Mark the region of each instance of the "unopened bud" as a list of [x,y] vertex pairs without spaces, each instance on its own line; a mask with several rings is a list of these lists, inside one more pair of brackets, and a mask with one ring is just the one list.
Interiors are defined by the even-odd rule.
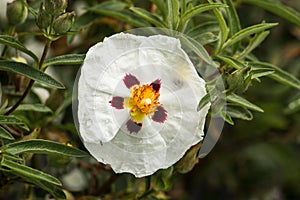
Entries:
[[67,7],[67,0],[46,0],[44,1],[45,9],[46,11],[54,16],[57,16],[61,14],[62,13],[64,13]]
[[7,8],[6,13],[8,21],[11,25],[15,25],[23,23],[26,19],[28,14],[28,12],[27,8],[21,0],[16,0],[11,3],[7,3]]
[[75,13],[73,12],[68,12],[70,13],[65,13],[59,16],[55,21],[53,27],[55,31],[57,34],[61,34],[65,33],[71,29],[73,25],[75,17]]
[[46,28],[50,25],[52,21],[52,17],[51,14],[50,14],[45,10],[42,8],[42,5],[41,8],[38,14],[38,18],[37,16],[36,21],[37,26],[41,29],[45,29]]

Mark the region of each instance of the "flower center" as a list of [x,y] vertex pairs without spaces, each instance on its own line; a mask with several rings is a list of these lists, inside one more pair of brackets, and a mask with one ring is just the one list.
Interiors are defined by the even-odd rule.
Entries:
[[129,108],[130,110],[130,114],[132,118],[135,122],[142,122],[142,121],[146,115],[153,113],[160,104],[158,100],[160,95],[159,90],[153,85],[155,84],[145,84],[147,85],[142,85],[140,86],[136,85],[131,88],[131,95],[129,99],[125,100],[125,106]]

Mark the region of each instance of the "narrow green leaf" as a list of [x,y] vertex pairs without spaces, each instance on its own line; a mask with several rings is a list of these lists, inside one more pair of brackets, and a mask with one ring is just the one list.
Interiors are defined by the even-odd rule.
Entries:
[[228,21],[230,33],[230,36],[232,36],[239,31],[240,31],[241,27],[238,15],[236,10],[233,4],[232,0],[223,0],[226,5],[229,5],[225,8],[227,15]]
[[288,20],[289,21],[299,26],[300,26],[300,13],[292,8],[285,5],[281,3],[277,0],[241,0],[241,2],[246,3],[252,4],[260,7],[277,15]]
[[11,116],[6,116],[0,115],[0,124],[23,124],[25,123],[21,120],[15,117],[10,115]]
[[187,10],[182,17],[181,21],[186,21],[195,16],[206,11],[212,10],[213,9],[222,7],[226,7],[226,5],[225,4],[217,3],[213,3],[209,4],[203,4],[199,5]]
[[0,126],[0,138],[11,140],[16,140],[14,138],[10,133]]
[[114,18],[120,20],[137,27],[146,27],[150,26],[150,24],[143,20],[142,20],[133,13],[125,9],[128,5],[125,3],[117,1],[107,1],[93,7],[87,8],[88,11],[100,14]]
[[270,68],[252,68],[251,75],[251,79],[255,79],[265,76],[267,76],[274,73],[275,72],[274,69]]
[[48,107],[42,104],[20,104],[16,110],[17,111],[28,111],[43,112],[48,113],[46,112],[52,113],[52,110]]
[[62,186],[59,180],[52,176],[43,172],[32,168],[18,163],[16,162],[5,159],[2,159],[1,161],[1,165],[6,167],[12,170],[11,173],[22,177],[26,177],[29,179],[36,179],[44,181],[53,184]]
[[274,73],[270,74],[269,76],[275,80],[279,82],[293,87],[297,89],[300,89],[300,80],[298,79],[293,75],[281,69],[280,68],[269,63],[259,62],[249,62],[249,66],[250,65],[254,68],[260,68],[258,69],[265,68],[270,68],[274,70]]
[[163,21],[157,16],[151,13],[144,9],[136,7],[131,7],[130,10],[132,11],[140,17],[147,21],[148,22],[156,26],[156,27],[165,28],[166,28],[166,27]]
[[68,156],[81,157],[87,156],[87,153],[78,149],[59,143],[46,140],[38,139],[30,139],[32,140],[27,140],[11,143],[3,146],[2,149],[4,151],[12,154],[29,153],[50,154],[54,153],[57,154],[64,155]]
[[0,43],[4,44],[11,47],[18,49],[20,51],[21,51],[25,53],[34,59],[34,61],[38,62],[38,58],[33,52],[29,50],[20,42],[14,38],[10,36],[6,35],[0,35]]
[[232,93],[226,97],[226,99],[227,101],[246,108],[256,111],[260,112],[264,112],[263,109],[262,109],[254,104],[250,102],[244,98],[233,93]]
[[212,61],[209,55],[205,49],[200,43],[193,39],[188,37],[182,37],[178,38],[180,39],[182,45],[187,47],[192,50],[205,62],[209,64],[212,64]]
[[218,22],[214,21],[209,21],[207,22],[201,23],[194,27],[186,31],[186,34],[193,38],[198,36],[200,34],[208,32],[219,32],[220,30]]
[[62,189],[59,188],[54,185],[44,181],[36,179],[27,179],[23,177],[23,178],[29,182],[31,182],[36,185],[40,187],[46,191],[47,191],[56,199],[63,200],[61,199],[66,199],[66,196]]
[[246,65],[240,61],[233,58],[229,56],[222,56],[218,55],[217,58],[221,59],[224,62],[236,69],[239,70],[239,69],[247,67],[247,65]]
[[210,103],[210,95],[208,92],[200,101],[197,108],[197,111],[199,111],[205,106],[209,103]]
[[46,60],[43,66],[43,68],[50,65],[81,65],[83,63],[85,56],[85,54],[66,54],[68,55],[59,56]]
[[35,80],[48,86],[61,89],[64,89],[64,86],[59,82],[54,79],[50,76],[45,73],[34,68],[26,64],[17,62],[1,60],[0,63],[0,70],[8,71],[20,74],[25,76],[31,79]]
[[246,56],[250,53],[263,42],[268,35],[269,35],[270,31],[263,31],[263,32],[255,34],[256,35],[252,38],[251,38],[249,43],[245,49],[238,55],[239,60],[240,59]]
[[179,19],[179,1],[177,0],[167,0],[168,16],[167,14],[168,18],[167,16],[168,27],[172,30],[176,30]]
[[[217,53],[222,49],[223,45],[227,39],[228,38],[229,30],[226,21],[223,16],[223,15],[219,9],[215,8],[213,11],[219,23],[220,29],[220,39],[217,47],[215,51],[215,54],[219,54]],[[211,4],[214,3],[210,0],[207,1]]]
[[252,35],[263,31],[266,29],[272,28],[273,27],[277,25],[279,23],[260,23],[262,24],[257,24],[243,29],[238,32],[232,36],[232,37],[227,40],[223,47],[224,48],[228,47]]
[[244,120],[252,120],[253,118],[253,114],[247,109],[242,107],[234,106],[227,105],[226,110],[227,114],[233,118],[236,118]]
[[197,41],[202,45],[203,45],[203,46],[207,44],[212,43],[218,40],[218,37],[214,34],[210,32],[206,32],[206,33],[199,34],[198,36],[192,38]]

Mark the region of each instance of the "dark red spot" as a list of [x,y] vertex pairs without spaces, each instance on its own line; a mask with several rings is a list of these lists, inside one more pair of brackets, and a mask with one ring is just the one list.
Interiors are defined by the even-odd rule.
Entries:
[[157,79],[150,84],[155,91],[158,92],[159,92],[161,85],[161,80],[159,79]]
[[126,124],[127,129],[130,133],[130,134],[134,133],[138,133],[141,129],[142,127],[142,123],[137,123],[135,122],[131,119],[129,119]]
[[123,109],[124,107],[124,99],[123,97],[115,96],[117,97],[113,97],[111,101],[108,102],[112,105],[111,106],[117,109]]
[[126,87],[130,89],[131,87],[135,85],[139,85],[140,83],[140,82],[134,75],[130,74],[126,74],[124,78],[123,77],[123,81],[126,86]]
[[159,123],[163,123],[167,118],[167,112],[162,106],[158,106],[152,117],[152,120]]

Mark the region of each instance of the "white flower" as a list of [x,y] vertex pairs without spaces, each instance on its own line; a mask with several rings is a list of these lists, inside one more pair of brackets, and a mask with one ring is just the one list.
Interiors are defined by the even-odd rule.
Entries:
[[199,77],[187,54],[183,51],[179,40],[169,36],[157,35],[147,37],[121,33],[104,39],[104,41],[93,46],[88,52],[81,70],[78,85],[78,111],[79,131],[84,144],[90,153],[99,161],[111,166],[116,173],[127,172],[131,173],[138,177],[150,175],[159,169],[168,168],[180,159],[190,147],[203,139],[203,129],[208,106],[197,113],[197,106],[200,100],[206,93],[204,80]]

